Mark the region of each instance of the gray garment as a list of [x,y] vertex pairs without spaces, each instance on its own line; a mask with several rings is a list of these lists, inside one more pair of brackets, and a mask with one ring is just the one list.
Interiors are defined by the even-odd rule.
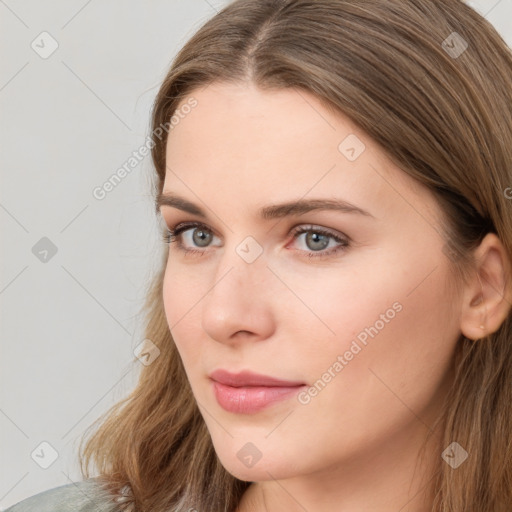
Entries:
[[88,478],[90,479],[53,488],[27,498],[7,509],[5,512],[118,512],[119,509],[113,501],[109,494],[100,487],[98,478]]

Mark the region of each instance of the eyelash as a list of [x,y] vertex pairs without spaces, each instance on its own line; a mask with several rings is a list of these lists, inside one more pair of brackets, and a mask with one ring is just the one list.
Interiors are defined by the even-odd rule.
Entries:
[[[301,227],[295,228],[292,232],[295,239],[300,235],[304,233],[312,232],[326,236],[333,239],[342,245],[327,250],[312,252],[299,250],[299,252],[306,252],[308,258],[325,258],[346,250],[350,245],[350,238],[344,239],[326,230],[310,226],[308,227]],[[211,233],[213,232],[206,226],[200,223],[184,223],[171,229],[167,228],[167,232],[162,239],[168,245],[175,243],[178,250],[182,251],[187,254],[194,255],[204,255],[206,250],[190,249],[184,248],[180,235],[184,232],[192,228],[202,228]]]

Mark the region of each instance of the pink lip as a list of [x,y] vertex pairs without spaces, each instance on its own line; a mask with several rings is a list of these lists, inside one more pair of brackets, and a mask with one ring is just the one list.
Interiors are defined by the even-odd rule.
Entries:
[[262,386],[273,387],[292,387],[306,384],[304,382],[292,381],[287,381],[247,371],[243,371],[236,374],[228,372],[227,370],[219,369],[210,373],[209,377],[213,380],[232,387]]
[[300,390],[306,384],[299,382],[286,381],[246,371],[236,374],[232,374],[224,370],[217,370],[209,375],[211,379],[215,396],[219,405],[229,412],[250,414],[255,413],[278,401],[289,398]]

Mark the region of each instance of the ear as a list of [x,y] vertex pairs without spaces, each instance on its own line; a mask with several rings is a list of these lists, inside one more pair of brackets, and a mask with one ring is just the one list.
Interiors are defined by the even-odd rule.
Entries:
[[488,233],[474,252],[475,262],[475,271],[470,281],[464,289],[461,315],[460,319],[461,323],[460,327],[463,335],[470,339],[477,340],[497,331],[508,315],[512,307],[511,260],[499,238],[493,233]]

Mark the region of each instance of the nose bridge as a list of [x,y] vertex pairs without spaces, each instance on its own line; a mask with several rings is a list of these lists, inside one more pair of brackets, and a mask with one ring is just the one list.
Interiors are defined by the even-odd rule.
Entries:
[[217,295],[220,297],[226,292],[233,295],[243,302],[246,296],[250,300],[252,294],[259,294],[261,285],[266,279],[265,274],[269,273],[266,267],[266,259],[263,253],[263,248],[253,237],[249,236],[244,238],[241,242],[226,247],[226,250],[220,259],[210,293],[212,296]]
[[261,334],[269,328],[271,319],[269,299],[268,278],[269,271],[266,267],[266,262],[261,245],[254,239],[245,238],[241,243],[228,246],[220,258],[212,281],[203,302],[202,311],[202,326],[209,336],[219,341],[226,340],[237,331],[247,331]]

